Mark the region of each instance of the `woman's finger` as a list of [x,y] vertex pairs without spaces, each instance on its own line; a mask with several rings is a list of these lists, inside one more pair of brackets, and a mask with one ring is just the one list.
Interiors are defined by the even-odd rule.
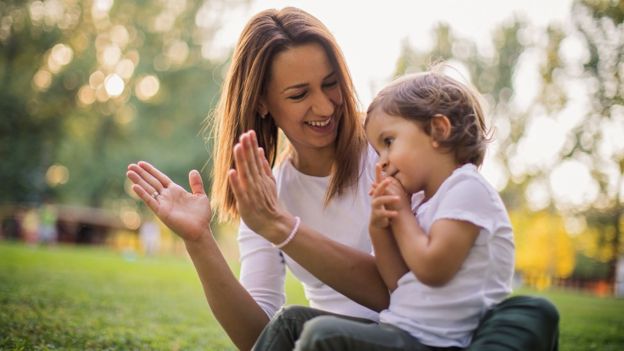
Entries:
[[148,183],[138,174],[132,169],[126,173],[126,174],[129,179],[136,185],[143,189],[146,193],[151,194],[160,193],[153,186]]
[[254,130],[250,130],[248,134],[249,134],[250,148],[249,152],[253,155],[254,167],[257,172],[258,176],[261,176],[263,171],[263,164],[264,154],[260,155],[257,151],[259,147],[256,134]]
[[155,177],[144,168],[141,165],[141,161],[137,164],[133,164],[129,166],[129,169],[135,172],[145,183],[149,184],[149,188],[153,189],[157,192],[160,193],[164,187],[162,183]]
[[234,146],[234,157],[235,165],[237,173],[236,174],[237,182],[240,186],[243,191],[247,189],[250,184],[249,170],[244,154],[243,147],[240,142]]
[[152,165],[149,163],[144,161],[140,161],[139,160],[138,165],[139,166],[145,170],[162,185],[162,188],[167,188],[172,183],[173,183],[171,179]]
[[228,173],[228,179],[234,195],[236,199],[237,204],[240,210],[242,205],[245,205],[246,201],[246,193],[240,181],[239,171],[231,169]]
[[205,191],[202,179],[200,173],[196,170],[191,170],[189,173],[189,182],[190,188],[192,193],[198,195],[204,195]]
[[262,161],[262,168],[265,175],[270,177],[273,178],[273,174],[269,163],[265,156],[263,148],[259,147],[258,150],[258,155]]
[[143,188],[136,184],[132,184],[132,189],[141,199],[154,213],[158,213],[159,204],[156,198],[147,192]]

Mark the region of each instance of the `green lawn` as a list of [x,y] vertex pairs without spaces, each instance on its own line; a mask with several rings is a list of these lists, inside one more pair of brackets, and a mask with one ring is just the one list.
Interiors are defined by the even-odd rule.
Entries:
[[[59,349],[126,350],[234,350],[233,346],[209,311],[191,263],[186,258],[172,257],[147,258],[122,255],[105,249],[63,246],[43,248],[0,242],[0,350],[55,350]],[[582,294],[558,291],[543,294],[557,305],[561,314],[561,350],[624,350],[624,299],[597,298]],[[300,287],[291,278],[288,282],[289,303],[305,303]]]

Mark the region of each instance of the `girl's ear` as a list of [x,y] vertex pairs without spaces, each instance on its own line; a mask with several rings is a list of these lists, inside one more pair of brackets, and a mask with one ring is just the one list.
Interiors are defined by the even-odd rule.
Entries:
[[430,120],[431,128],[432,144],[435,148],[439,147],[439,142],[450,138],[452,126],[450,120],[447,116],[441,114],[437,114]]
[[260,115],[263,119],[267,116],[269,112],[265,102],[264,103],[263,99],[260,99],[258,108],[257,110]]

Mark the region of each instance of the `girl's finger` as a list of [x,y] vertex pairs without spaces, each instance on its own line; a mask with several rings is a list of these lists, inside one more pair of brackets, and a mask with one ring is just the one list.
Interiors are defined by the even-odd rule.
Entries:
[[150,163],[143,161],[139,161],[138,165],[142,168],[146,170],[150,175],[158,180],[162,186],[162,187],[166,188],[172,183],[173,183],[171,179],[152,165]]
[[386,190],[390,183],[389,184],[388,178],[386,178],[379,183],[373,191],[373,196],[379,196],[386,193]]
[[386,207],[389,205],[395,205],[399,202],[400,198],[398,196],[394,195],[382,195],[376,197],[372,199],[371,204],[373,207],[378,208]]
[[146,193],[150,194],[159,193],[155,188],[148,183],[138,174],[133,170],[129,170],[126,174],[126,175],[133,183],[135,185],[143,189]]
[[376,163],[375,168],[375,183],[380,183],[383,179],[382,170],[382,166],[380,163]]
[[388,219],[395,218],[398,216],[398,212],[393,210],[389,210],[384,208],[380,208],[375,210],[375,215],[377,218],[380,217],[386,218]]

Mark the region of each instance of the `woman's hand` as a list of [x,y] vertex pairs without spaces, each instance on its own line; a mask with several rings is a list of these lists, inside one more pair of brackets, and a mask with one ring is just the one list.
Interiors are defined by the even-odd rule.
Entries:
[[157,216],[167,226],[184,240],[193,241],[199,239],[202,234],[210,231],[211,210],[209,199],[205,193],[202,178],[197,170],[192,170],[189,174],[190,192],[173,182],[164,174],[147,162],[141,161],[136,164],[130,164],[126,176],[133,182],[132,189]]
[[254,130],[241,134],[240,141],[234,148],[235,169],[229,171],[229,181],[236,199],[239,213],[246,225],[255,232],[263,236],[269,241],[278,242],[282,241],[279,224],[288,221],[287,227],[292,227],[293,218],[279,204],[276,187],[276,183],[269,164],[264,155],[263,148],[259,148]]

